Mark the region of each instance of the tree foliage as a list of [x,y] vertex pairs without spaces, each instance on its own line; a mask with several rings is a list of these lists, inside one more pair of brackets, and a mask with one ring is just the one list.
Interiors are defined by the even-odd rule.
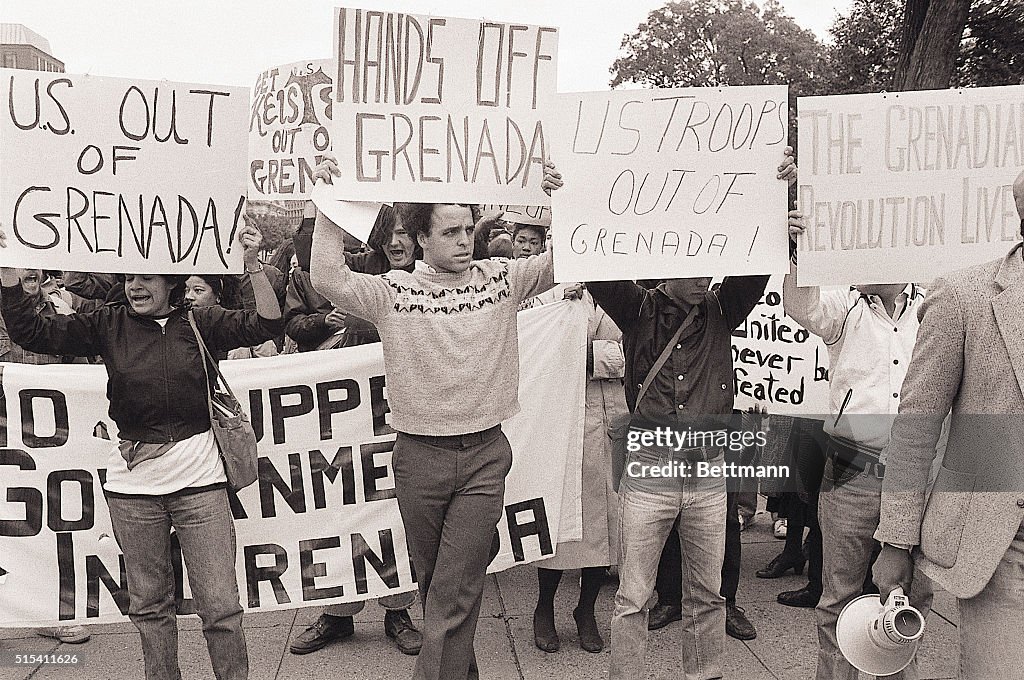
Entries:
[[[766,1],[763,10],[748,0],[677,0],[652,11],[636,31],[623,37],[621,54],[611,67],[612,87],[627,83],[667,87],[773,84],[790,84],[792,95],[857,93],[891,90],[900,52],[902,29],[907,0],[854,0],[848,14],[838,17],[831,28],[832,45],[824,46],[812,33],[799,27],[774,0]],[[1020,0],[972,0],[958,49],[950,86],[961,87],[1024,84],[1024,2]],[[927,8],[934,1],[910,0],[917,6]]]
[[[893,0],[854,0],[849,14],[839,17],[830,29],[834,43],[829,55],[830,81],[827,90],[832,93],[875,92],[892,89],[898,59],[904,4]],[[950,87],[976,87],[1024,83],[1024,5],[1018,0],[973,0],[961,38]]]
[[624,37],[621,48],[623,53],[611,66],[612,88],[624,83],[646,84],[658,87],[789,84],[794,94],[810,94],[825,68],[825,49],[811,32],[801,28],[786,14],[775,0],[768,0],[762,9],[749,0],[677,0],[652,11],[636,32]]

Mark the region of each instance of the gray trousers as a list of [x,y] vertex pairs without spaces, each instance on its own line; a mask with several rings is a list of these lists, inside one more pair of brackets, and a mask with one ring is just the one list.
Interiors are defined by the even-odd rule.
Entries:
[[[817,680],[857,680],[861,674],[842,656],[836,638],[836,623],[843,608],[861,593],[875,545],[873,535],[879,523],[882,480],[871,473],[861,472],[851,476],[836,487],[836,473],[831,459],[826,465],[821,489],[818,499],[818,518],[822,535],[823,559],[823,592],[816,610],[819,646],[816,676]],[[911,605],[927,617],[933,598],[932,582],[921,572],[915,569],[911,591],[907,595]],[[919,677],[916,659],[900,673],[885,677],[902,680],[915,680]]]
[[1020,678],[1024,668],[1024,525],[1022,525],[986,587],[976,597],[957,600],[959,613],[960,663],[958,679],[963,680],[987,680],[997,678]]
[[512,464],[512,448],[499,427],[482,432],[452,437],[425,437],[398,433],[392,458],[397,498],[424,608],[423,645],[414,669],[414,680],[459,680],[478,677],[474,639],[482,598],[486,568],[491,558],[490,551],[503,507],[505,478]]

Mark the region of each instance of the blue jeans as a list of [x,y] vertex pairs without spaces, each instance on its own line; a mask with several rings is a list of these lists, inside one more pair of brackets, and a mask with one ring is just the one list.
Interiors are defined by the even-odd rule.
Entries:
[[146,497],[106,496],[115,537],[124,556],[130,601],[129,617],[140,632],[147,680],[180,680],[174,582],[172,567],[170,532],[173,527],[177,534],[197,611],[201,619],[214,672],[218,680],[244,680],[248,675],[248,660],[235,567],[236,537],[226,489],[216,489],[199,492]]
[[[818,654],[816,680],[857,680],[861,675],[844,657],[838,647],[836,626],[839,615],[846,605],[861,594],[876,543],[873,537],[879,523],[882,481],[872,473],[849,470],[839,478],[831,460],[826,463],[821,489],[818,498],[818,518],[822,536],[823,560],[823,592],[816,609],[818,629]],[[911,591],[907,595],[911,604],[927,617],[933,598],[933,588],[929,578],[915,569]],[[900,673],[884,677],[902,680],[915,680],[919,677],[916,658]]]
[[[958,679],[963,680],[987,680],[997,678],[1020,678],[1024,665],[1024,525],[1022,525],[996,569],[991,579],[981,592],[973,598],[957,600],[959,614],[960,663]],[[1016,494],[1006,500],[1011,503]]]
[[[709,680],[722,677],[721,661],[725,632],[725,599],[720,595],[721,577],[725,548],[727,499],[725,478],[688,478],[679,479],[675,490],[646,490],[644,484],[632,485],[625,477],[620,487],[620,518],[619,531],[622,552],[619,570],[619,587],[614,599],[614,610],[611,627],[612,645],[610,676],[612,680],[643,677],[648,634],[649,601],[653,593],[659,560],[669,532],[678,516],[682,569],[682,677],[688,680]],[[720,454],[711,461],[713,467],[722,467],[725,458]]]

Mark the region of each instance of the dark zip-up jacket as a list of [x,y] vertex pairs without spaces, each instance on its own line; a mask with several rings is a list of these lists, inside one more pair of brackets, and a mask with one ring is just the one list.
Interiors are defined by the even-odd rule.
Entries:
[[[181,441],[211,428],[201,351],[184,309],[174,309],[163,326],[151,318],[138,316],[129,306],[106,306],[90,312],[42,317],[35,312],[32,302],[18,285],[0,290],[0,307],[11,338],[19,345],[34,352],[64,355],[87,356],[101,355],[108,373],[107,394],[110,416],[117,426],[122,439],[152,443]],[[283,319],[264,319],[254,311],[233,311],[214,306],[193,309],[197,325],[211,352],[259,344],[280,334],[283,327]]]

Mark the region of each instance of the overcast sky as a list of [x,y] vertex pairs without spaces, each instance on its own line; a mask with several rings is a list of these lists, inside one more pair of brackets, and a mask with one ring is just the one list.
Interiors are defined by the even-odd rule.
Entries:
[[[251,86],[262,69],[291,62],[332,56],[333,6],[346,4],[335,0],[4,0],[0,4],[0,22],[22,23],[49,40],[53,55],[65,62],[69,73],[230,85]],[[347,6],[462,17],[517,21],[559,27],[559,89],[563,91],[603,90],[608,88],[610,66],[617,55],[623,34],[633,31],[651,10],[665,3],[651,0],[367,0]],[[851,0],[784,0],[780,2],[802,27],[815,31],[823,40],[836,14],[847,10]]]

